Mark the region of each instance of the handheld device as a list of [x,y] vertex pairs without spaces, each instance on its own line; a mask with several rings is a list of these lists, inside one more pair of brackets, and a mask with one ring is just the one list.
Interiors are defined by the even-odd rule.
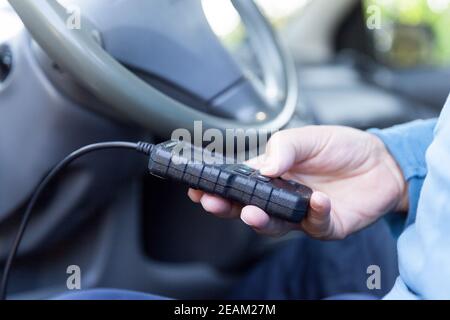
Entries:
[[[225,198],[233,200],[245,205],[254,205],[264,210],[270,215],[292,222],[299,222],[304,216],[308,210],[310,197],[312,193],[311,189],[294,181],[266,177],[261,175],[258,171],[242,164],[226,164],[224,157],[209,154],[205,149],[197,148],[185,142],[172,140],[156,145],[144,142],[135,143],[118,141],[97,143],[85,146],[73,152],[61,161],[43,178],[34,191],[26,207],[17,232],[7,257],[0,285],[0,300],[6,299],[10,272],[17,252],[34,208],[38,200],[50,182],[75,160],[89,153],[109,149],[124,149],[133,150],[150,157],[148,167],[151,174],[163,178],[168,178],[185,183],[191,187],[215,194]],[[212,163],[204,161],[205,156],[215,159]]]
[[[308,187],[291,180],[286,180],[278,178],[270,178],[262,175],[256,170],[242,164],[226,164],[225,158],[209,153],[206,149],[201,149],[183,141],[167,141],[153,147],[150,153],[149,166],[150,173],[161,178],[167,178],[184,183],[193,188],[217,195],[240,203],[244,205],[253,205],[259,207],[270,215],[285,220],[297,223],[301,221],[308,209],[312,190]],[[212,164],[204,162],[205,157],[211,160]]]

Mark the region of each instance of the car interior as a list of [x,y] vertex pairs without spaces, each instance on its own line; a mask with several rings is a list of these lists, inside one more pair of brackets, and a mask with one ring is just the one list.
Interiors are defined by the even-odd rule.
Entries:
[[[135,0],[131,1],[83,0],[0,0],[0,260],[4,263],[23,211],[35,187],[54,164],[74,150],[90,143],[114,140],[160,142],[170,139],[171,132],[177,128],[192,129],[193,121],[200,119],[207,128],[248,128],[276,130],[311,125],[344,125],[361,129],[382,128],[413,120],[437,117],[450,90],[450,44],[442,34],[450,25],[450,5],[441,11],[431,6],[433,17],[442,17],[442,24],[430,24],[427,16],[407,15],[416,9],[410,7],[393,15],[384,7],[379,17],[390,21],[373,30],[366,22],[370,6],[385,3],[378,0],[251,0]],[[166,180],[162,181],[148,174],[145,159],[118,149],[89,155],[73,164],[51,184],[38,203],[18,252],[10,280],[9,295],[12,299],[46,299],[66,290],[67,266],[76,264],[82,269],[82,288],[120,288],[185,299],[220,298],[255,264],[291,239],[305,236],[299,233],[273,238],[261,236],[239,221],[221,220],[208,214],[187,198],[187,187]]]

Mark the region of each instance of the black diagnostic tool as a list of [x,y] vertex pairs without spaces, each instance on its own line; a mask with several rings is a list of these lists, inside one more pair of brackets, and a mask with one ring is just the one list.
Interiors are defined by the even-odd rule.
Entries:
[[[224,198],[233,200],[244,205],[254,205],[262,209],[270,215],[292,222],[300,222],[308,210],[312,190],[308,187],[291,180],[262,176],[258,171],[242,164],[225,164],[224,158],[210,153],[204,149],[199,148],[185,142],[172,140],[154,146],[150,153],[149,167],[150,173],[158,177],[182,182],[195,189],[218,195]],[[215,161],[210,161],[218,164],[209,164],[204,160],[206,156]]]
[[45,175],[32,194],[23,214],[18,230],[8,254],[0,284],[0,300],[6,299],[10,272],[17,252],[34,208],[39,199],[51,181],[60,174],[74,161],[85,155],[102,150],[113,149],[124,149],[133,150],[150,157],[149,164],[149,169],[152,174],[162,178],[168,178],[185,183],[193,188],[198,189],[230,199],[245,205],[254,205],[262,209],[271,215],[292,222],[299,222],[307,212],[312,191],[310,188],[295,182],[276,178],[270,178],[260,175],[258,171],[244,165],[230,164],[221,156],[214,154],[185,142],[171,140],[158,145],[142,142],[137,143],[120,141],[104,142],[91,144],[74,151],[63,159]]

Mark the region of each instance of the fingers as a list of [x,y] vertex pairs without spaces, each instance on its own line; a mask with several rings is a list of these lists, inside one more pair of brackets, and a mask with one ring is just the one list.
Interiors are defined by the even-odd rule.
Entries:
[[335,222],[331,213],[331,202],[329,197],[323,193],[315,191],[312,195],[310,201],[310,209],[307,214],[305,218],[301,221],[301,229],[306,233],[312,237],[318,239],[332,239],[335,235]]
[[217,196],[208,194],[198,190],[193,189],[189,189],[188,195],[193,202],[200,203],[204,209],[206,211],[222,218],[236,218],[240,217],[243,222],[251,227],[259,233],[274,236],[279,236],[284,234],[293,229],[298,228],[298,225],[297,225],[271,217],[261,209],[255,206],[247,206],[243,208],[241,205],[231,202]]
[[272,217],[259,208],[254,206],[247,206],[242,209],[241,217],[242,221],[256,230],[257,232],[273,236],[280,236],[292,230],[301,229],[310,236],[317,239],[333,239],[338,237],[335,233],[335,228],[331,213],[331,202],[328,196],[320,192],[314,192],[311,198],[309,211],[305,218],[301,221],[300,225],[292,223]]
[[200,201],[204,209],[208,212],[212,213],[217,216],[223,218],[234,218],[238,217],[242,207],[237,204],[231,202],[222,198],[205,193],[202,197]]
[[262,167],[264,166],[265,162],[266,154],[262,154],[262,155],[256,157],[248,160],[244,163],[252,168],[258,170]]
[[331,202],[328,196],[320,192],[314,192],[311,198],[309,211],[305,218],[301,221],[300,225],[292,223],[272,217],[259,208],[254,206],[247,206],[242,209],[241,218],[242,221],[253,228],[260,233],[273,236],[280,236],[292,230],[301,229],[310,236],[317,239],[329,240],[342,238],[341,233],[337,232],[339,229],[333,216],[331,210]]
[[[316,238],[325,238],[332,234],[333,226],[331,216],[331,203],[329,198],[324,194],[318,192],[314,192],[311,199],[311,208],[304,220],[299,224],[295,224],[271,217],[258,207],[252,206],[247,206],[243,208],[239,205],[219,197],[204,193],[202,191],[190,189],[188,193],[191,200],[202,205],[205,210],[214,214],[220,217],[231,218],[240,216],[244,223],[252,227],[258,232],[270,235],[281,235],[293,229],[302,229],[310,235]],[[265,154],[254,159],[248,160],[247,165],[259,170],[264,175],[275,177],[281,176],[290,170],[294,165],[312,157],[319,148],[321,139],[316,138],[318,135],[310,131],[316,129],[306,127],[305,128],[285,130],[275,133],[270,139],[267,145]]]
[[205,193],[199,190],[189,189],[188,195],[191,200],[196,203],[200,203],[204,209],[204,210],[217,216],[221,218],[235,218],[239,217],[242,207],[241,205],[234,203],[217,196]]
[[196,203],[200,203],[206,211],[222,218],[236,218],[240,217],[243,222],[251,227],[259,233],[272,236],[280,236],[292,230],[300,229],[313,238],[330,240],[343,238],[343,232],[339,232],[340,228],[339,223],[332,214],[331,207],[331,201],[329,197],[323,193],[317,191],[312,194],[310,202],[310,209],[305,218],[301,221],[300,225],[292,223],[279,219],[270,216],[261,209],[255,206],[247,206],[243,207],[240,205],[229,201],[217,196],[208,194],[198,190],[190,189],[188,193],[190,198]]
[[242,209],[241,216],[241,220],[246,224],[250,226],[259,233],[272,236],[280,236],[294,229],[299,228],[295,224],[291,223],[275,218],[271,217],[261,209],[255,206],[247,206]]
[[[212,213],[220,216],[231,217],[239,217],[239,212],[235,212],[235,207],[239,209],[242,208],[234,204],[234,206],[229,202],[217,196],[206,194],[203,191],[190,188],[188,191],[188,197],[195,203],[201,203],[205,210]],[[245,163],[254,169],[258,169],[261,164],[264,162],[258,157],[249,160]],[[234,211],[227,213],[227,210]]]
[[308,134],[308,130],[312,129],[305,126],[305,128],[292,129],[276,132],[270,139],[266,148],[266,153],[262,156],[257,158],[258,165],[260,172],[264,175],[275,177],[280,176],[286,172],[295,164],[309,158],[317,147],[317,135]]
[[204,192],[195,189],[189,188],[188,193],[188,197],[195,203],[200,203],[201,197],[203,196]]

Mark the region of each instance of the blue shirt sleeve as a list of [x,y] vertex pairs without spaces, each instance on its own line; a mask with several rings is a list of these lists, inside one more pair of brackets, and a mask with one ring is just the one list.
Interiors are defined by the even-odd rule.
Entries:
[[384,143],[391,154],[399,165],[404,177],[408,184],[409,208],[406,224],[407,226],[414,222],[416,214],[418,201],[421,188],[427,172],[425,157],[426,150],[430,145],[433,138],[433,133],[437,120],[431,119],[429,120],[419,120],[382,130],[378,129],[370,129],[369,131],[379,137]]
[[[406,178],[411,182],[416,179],[422,181],[423,186],[413,195],[410,188],[410,202],[416,202],[410,208],[409,224],[398,240],[398,251],[400,276],[391,292],[384,298],[389,299],[450,299],[450,239],[448,235],[450,231],[450,208],[449,204],[450,194],[450,134],[450,101],[448,100],[432,132],[430,146],[426,149],[426,140],[430,139],[429,132],[425,127],[417,127],[417,132],[411,132],[403,135],[404,141],[395,143],[396,137],[395,131],[391,136],[384,132],[374,132],[384,140],[390,151],[397,160]],[[425,158],[420,156],[425,147]],[[424,122],[416,122],[416,125],[421,124],[425,126]],[[410,148],[402,148],[409,144]],[[424,133],[428,138],[424,138]],[[415,137],[412,141],[410,137]],[[417,198],[416,194],[421,194]]]

